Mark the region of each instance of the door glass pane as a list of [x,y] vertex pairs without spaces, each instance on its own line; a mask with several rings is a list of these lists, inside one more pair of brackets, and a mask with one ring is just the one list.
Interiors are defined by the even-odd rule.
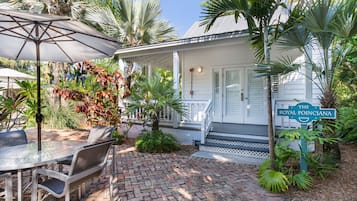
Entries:
[[241,110],[241,104],[240,95],[241,91],[240,80],[240,71],[238,70],[229,70],[225,71],[225,92],[226,96],[225,113],[227,116],[240,114]]

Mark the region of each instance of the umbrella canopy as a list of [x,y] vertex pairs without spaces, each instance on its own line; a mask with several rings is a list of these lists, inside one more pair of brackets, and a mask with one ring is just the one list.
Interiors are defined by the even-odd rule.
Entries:
[[[32,76],[15,70],[8,68],[0,68],[0,79],[3,78],[5,78],[7,83],[7,95],[9,94],[10,84],[10,79],[23,80],[35,80],[35,77]],[[12,83],[11,86],[11,88],[16,89],[14,88],[19,88],[19,87],[16,83]],[[6,83],[0,83],[2,86]]]
[[0,78],[4,78],[8,79],[8,78],[12,79],[23,80],[35,80],[35,77],[32,76],[9,68],[0,68]]
[[33,14],[10,10],[4,10],[0,9],[0,41],[1,45],[0,52],[0,56],[6,57],[11,59],[32,60],[37,60],[37,108],[36,121],[38,125],[38,150],[41,151],[41,123],[43,118],[41,113],[40,88],[40,61],[74,62],[97,58],[111,57],[120,46],[117,41],[104,35],[96,30],[91,28],[86,25],[67,17]]

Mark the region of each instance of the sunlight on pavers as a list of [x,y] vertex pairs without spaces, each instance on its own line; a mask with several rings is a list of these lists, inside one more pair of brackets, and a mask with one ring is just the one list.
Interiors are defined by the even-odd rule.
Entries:
[[176,191],[182,195],[185,199],[192,200],[192,196],[189,192],[182,188],[178,188],[178,189],[173,190]]

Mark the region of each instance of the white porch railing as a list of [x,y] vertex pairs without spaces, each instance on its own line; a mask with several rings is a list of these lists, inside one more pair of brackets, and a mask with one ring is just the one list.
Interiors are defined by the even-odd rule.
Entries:
[[203,112],[203,120],[201,124],[201,144],[204,144],[205,142],[205,140],[209,132],[209,129],[211,125],[213,118],[213,105],[211,100],[209,100],[208,103]]
[[[200,126],[202,121],[203,121],[205,114],[204,112],[207,105],[209,101],[205,100],[183,100],[182,103],[183,105],[186,109],[186,114],[178,117],[177,119],[179,122],[177,123],[184,124],[195,125]],[[174,125],[174,118],[175,112],[170,108],[169,107],[165,107],[160,113],[160,123],[168,125]],[[122,117],[123,120],[130,120],[136,122],[140,122],[140,119],[143,118],[142,115],[143,110],[142,108],[138,108],[133,112],[129,113]],[[125,102],[124,105],[124,110],[128,107],[129,103],[130,102]]]
[[295,100],[275,100],[274,103],[274,114],[275,112],[274,119],[275,117],[274,124],[275,124],[274,129],[275,127],[286,128],[296,128],[300,127],[300,125],[297,121],[293,119],[289,119],[289,117],[285,116],[276,116],[277,112],[277,109],[288,109],[289,106],[293,106],[300,102],[301,101]]
[[181,121],[185,123],[187,123],[200,124],[202,121],[204,117],[204,112],[209,102],[210,101],[204,100],[183,100],[182,103],[184,107],[185,107],[187,111],[186,115],[181,117]]

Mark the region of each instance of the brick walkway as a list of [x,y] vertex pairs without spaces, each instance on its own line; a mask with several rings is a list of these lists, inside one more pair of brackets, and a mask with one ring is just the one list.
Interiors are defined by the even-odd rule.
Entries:
[[[116,146],[117,172],[114,184],[114,195],[116,201],[123,200],[167,200],[171,201],[178,200],[199,200],[220,201],[227,200],[238,201],[243,200],[265,201],[282,200],[278,195],[268,193],[258,185],[256,175],[257,168],[253,166],[217,162],[213,160],[190,158],[190,154],[195,150],[191,147],[186,146],[183,150],[176,153],[168,154],[155,154],[137,153],[131,142],[120,146]],[[100,180],[91,186],[89,190],[89,196],[83,201],[109,201],[108,186],[108,176],[103,176]],[[87,131],[77,132],[70,131],[66,132],[51,130],[43,133],[44,140],[65,139],[86,139]],[[28,131],[33,141],[34,131]],[[52,197],[45,200],[54,200]],[[108,175],[110,171],[106,170]]]

